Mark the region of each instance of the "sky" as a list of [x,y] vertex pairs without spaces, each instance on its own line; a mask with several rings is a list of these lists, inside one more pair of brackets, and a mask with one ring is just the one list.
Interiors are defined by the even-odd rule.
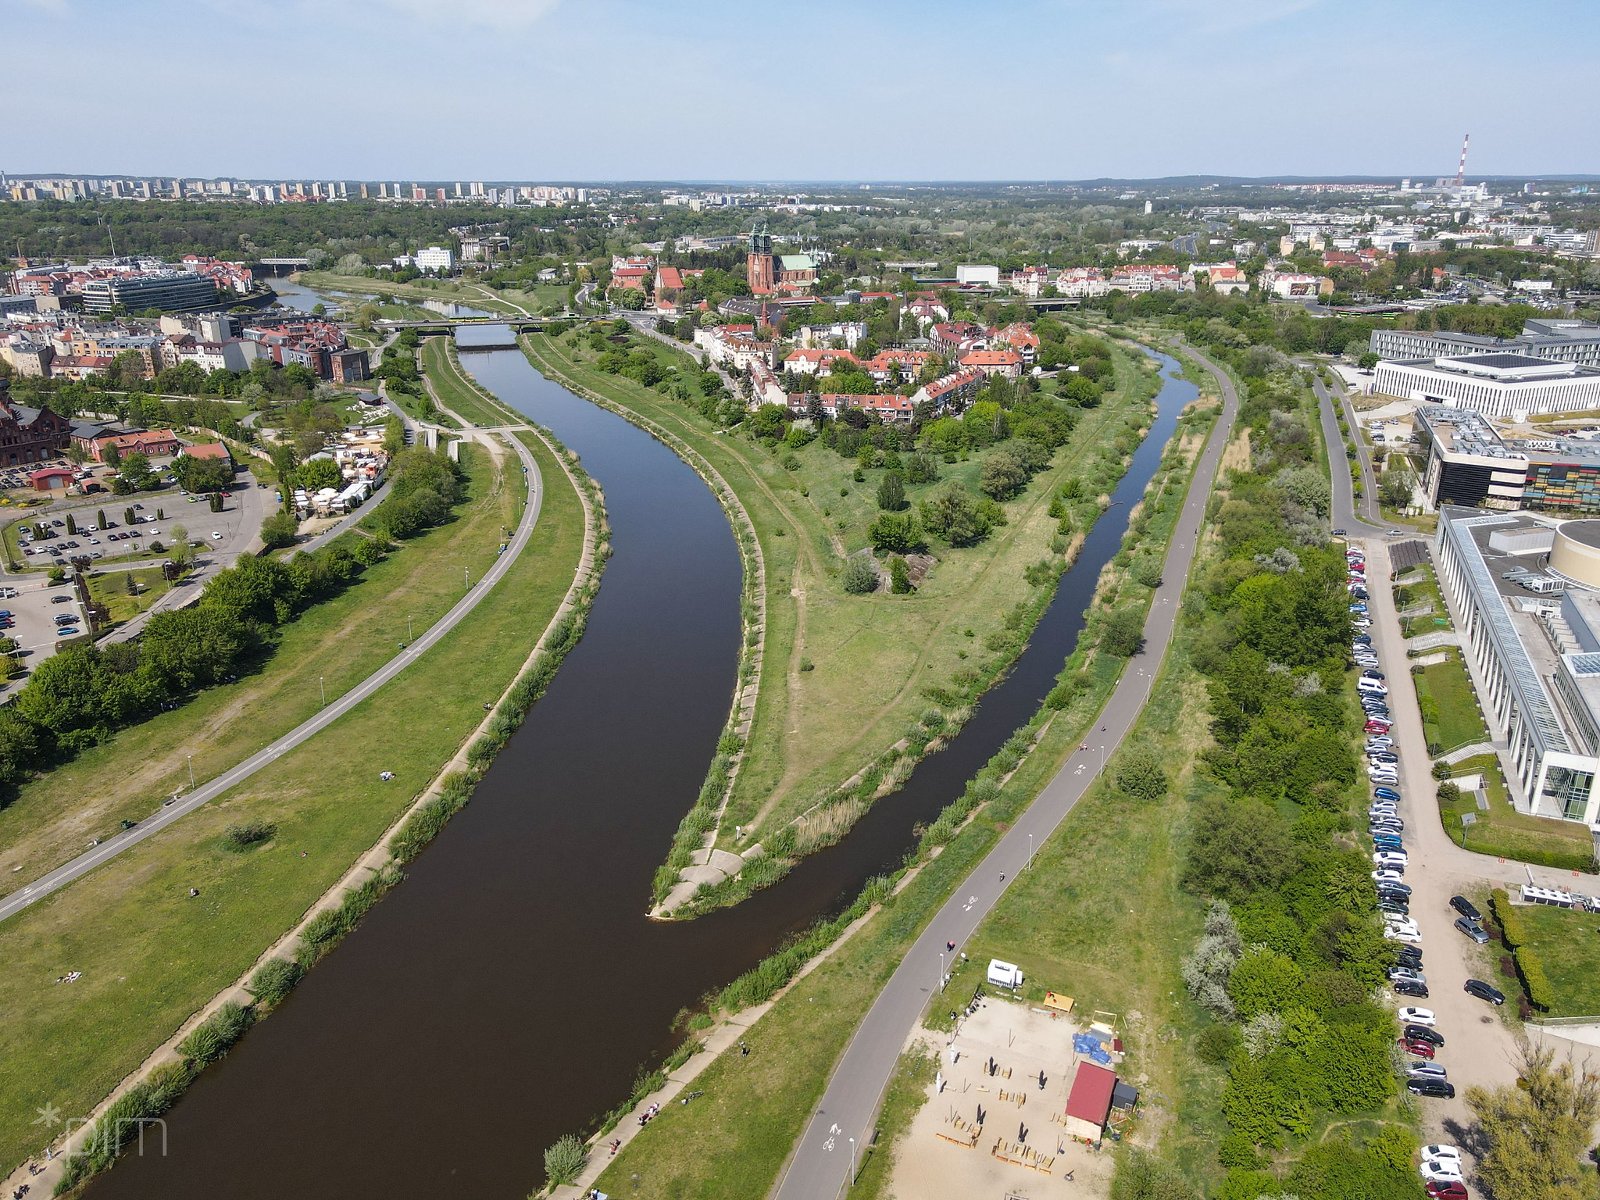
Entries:
[[11,99],[0,149],[0,171],[342,179],[572,181],[638,180],[849,181],[1144,178],[1178,174],[1453,176],[1463,133],[1473,135],[1468,175],[1600,174],[1600,25],[1593,0],[1548,0],[1529,10],[1494,0],[502,0],[0,0],[0,82]]

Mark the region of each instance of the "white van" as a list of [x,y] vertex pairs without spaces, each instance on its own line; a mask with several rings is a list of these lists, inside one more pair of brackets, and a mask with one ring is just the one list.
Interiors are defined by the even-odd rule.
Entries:
[[1024,981],[1024,974],[1017,965],[998,960],[990,960],[986,977],[989,984],[1010,989],[1020,988]]
[[1357,678],[1356,685],[1359,690],[1370,694],[1385,695],[1388,691],[1387,685],[1383,681],[1366,677]]

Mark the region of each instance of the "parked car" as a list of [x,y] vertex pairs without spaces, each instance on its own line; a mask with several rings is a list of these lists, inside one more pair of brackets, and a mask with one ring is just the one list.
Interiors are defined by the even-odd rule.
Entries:
[[1401,798],[1401,794],[1396,790],[1391,788],[1382,787],[1375,789],[1374,794],[1378,799],[1388,800],[1392,802],[1398,802]]
[[1473,996],[1499,1007],[1505,1003],[1505,996],[1500,990],[1483,981],[1475,979],[1467,979],[1464,985],[1464,991]]
[[1371,873],[1372,879],[1379,883],[1399,883],[1402,878],[1403,872],[1390,868],[1379,867]]
[[1434,1160],[1452,1159],[1458,1162],[1462,1161],[1462,1152],[1458,1147],[1448,1144],[1425,1145],[1420,1152],[1420,1156],[1423,1161]]
[[1392,891],[1409,897],[1412,890],[1410,886],[1397,879],[1378,881],[1377,885],[1380,890]]
[[1445,1046],[1445,1037],[1434,1029],[1431,1021],[1427,1023],[1417,1022],[1411,1022],[1405,1025],[1402,1032],[1408,1040],[1421,1040],[1429,1042],[1437,1048]]
[[1435,1015],[1432,1010],[1418,1007],[1403,1007],[1398,1012],[1399,1019],[1404,1023],[1434,1028],[1437,1023]]
[[1436,1053],[1436,1049],[1431,1043],[1416,1039],[1409,1040],[1402,1038],[1398,1041],[1405,1053],[1427,1060],[1432,1060]]
[[1396,965],[1389,968],[1386,973],[1388,979],[1392,982],[1407,979],[1418,982],[1426,982],[1425,978],[1417,968],[1401,965]]
[[1406,1067],[1407,1074],[1415,1076],[1429,1076],[1442,1079],[1447,1077],[1447,1069],[1441,1065],[1433,1062],[1407,1062]]
[[1458,1179],[1448,1181],[1429,1181],[1426,1185],[1426,1193],[1430,1200],[1470,1200],[1470,1194],[1463,1182]]
[[1428,1077],[1410,1077],[1407,1081],[1407,1090],[1416,1095],[1433,1098],[1454,1099],[1456,1092],[1454,1086],[1447,1081]]
[[1474,923],[1482,923],[1482,914],[1468,899],[1460,895],[1454,895],[1449,902],[1451,907],[1463,917]]
[[1481,926],[1463,917],[1458,917],[1454,922],[1454,927],[1477,944],[1481,945],[1489,943],[1489,935]]

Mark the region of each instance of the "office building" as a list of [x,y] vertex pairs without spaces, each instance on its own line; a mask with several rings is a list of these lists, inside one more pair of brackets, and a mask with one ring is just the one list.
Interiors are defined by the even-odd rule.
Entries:
[[1527,415],[1600,408],[1600,370],[1508,351],[1426,359],[1379,362],[1370,391],[1399,398],[1469,409],[1494,418],[1524,419]]
[[1433,547],[1442,592],[1461,635],[1464,656],[1493,740],[1497,743],[1515,808],[1524,813],[1594,824],[1600,815],[1594,784],[1600,765],[1600,582],[1600,521],[1582,520],[1557,524],[1521,514],[1490,514],[1447,506],[1442,509]]
[[1526,320],[1522,334],[1514,338],[1503,338],[1439,331],[1373,330],[1368,347],[1382,359],[1412,360],[1422,358],[1443,358],[1482,353],[1507,352],[1600,368],[1600,325],[1564,318]]
[[129,313],[137,313],[149,310],[173,311],[213,309],[217,306],[217,288],[209,277],[178,271],[160,271],[141,274],[120,275],[84,281],[81,290],[85,311],[94,314],[107,314],[119,309]]

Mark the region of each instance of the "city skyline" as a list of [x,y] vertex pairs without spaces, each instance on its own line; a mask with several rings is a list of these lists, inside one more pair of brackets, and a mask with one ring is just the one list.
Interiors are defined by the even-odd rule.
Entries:
[[[267,9],[148,0],[135,23],[104,0],[16,0],[6,17],[17,44],[53,49],[9,63],[18,93],[52,96],[49,122],[16,122],[8,132],[7,173],[268,178],[785,182],[1143,179],[1186,176],[1451,176],[1463,132],[1473,133],[1468,176],[1574,176],[1600,166],[1600,102],[1582,83],[1600,37],[1578,0],[1549,4],[1539,17],[1560,39],[1503,38],[1504,14],[1485,3],[1419,0],[1400,9],[1372,0],[1248,0],[1223,7],[1197,0],[1143,0],[1112,7],[1071,0],[1011,0],[986,7],[978,24],[966,6],[887,0],[865,11],[831,0],[807,5],[803,20],[776,6],[753,8],[721,0],[667,7],[626,0],[455,0],[371,0],[335,7],[294,0]],[[116,137],[62,142],[61,129],[105,127],[104,87],[62,88],[62,71],[118,84],[119,112],[159,114],[169,138]],[[222,82],[208,103],[196,103],[195,69]],[[259,105],[260,85],[288,106]],[[1530,103],[1551,119],[1527,121]]]

